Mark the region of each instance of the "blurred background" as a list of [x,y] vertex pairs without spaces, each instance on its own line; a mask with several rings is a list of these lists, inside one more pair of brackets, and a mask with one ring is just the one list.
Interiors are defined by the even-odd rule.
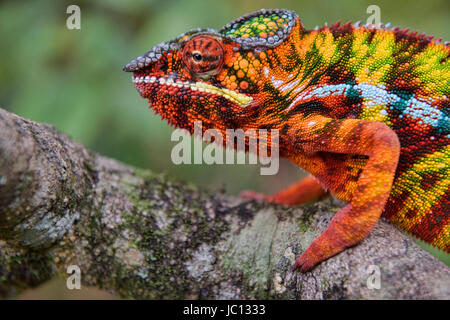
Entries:
[[[303,173],[296,167],[285,161],[280,162],[280,172],[274,176],[261,176],[258,165],[174,165],[170,158],[171,149],[177,143],[170,140],[172,129],[149,109],[147,101],[141,98],[131,82],[131,74],[121,71],[124,65],[159,42],[171,39],[194,27],[211,27],[217,29],[241,15],[262,8],[284,8],[296,10],[307,30],[321,24],[348,20],[365,22],[370,15],[365,11],[370,4],[378,5],[381,10],[381,21],[396,26],[405,27],[450,40],[450,0],[383,1],[289,0],[223,0],[219,1],[193,0],[98,0],[82,1],[42,0],[37,1],[0,1],[0,107],[32,120],[49,123],[94,151],[132,165],[168,174],[173,177],[215,190],[224,187],[228,193],[237,194],[244,189],[251,189],[267,193],[276,191],[301,177]],[[66,26],[66,9],[71,3],[81,7],[81,30],[69,30]],[[440,258],[450,265],[450,258],[441,254]]]

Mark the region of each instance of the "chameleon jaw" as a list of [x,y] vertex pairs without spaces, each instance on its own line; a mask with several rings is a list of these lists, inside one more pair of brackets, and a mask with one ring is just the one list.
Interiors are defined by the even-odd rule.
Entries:
[[193,91],[203,92],[212,94],[222,96],[231,102],[237,104],[241,107],[247,107],[253,100],[253,98],[244,94],[240,93],[224,88],[219,88],[204,82],[175,81],[171,78],[160,78],[153,76],[133,76],[133,83],[137,84],[140,83],[148,83],[161,85],[174,86],[180,88],[185,88],[189,89]]

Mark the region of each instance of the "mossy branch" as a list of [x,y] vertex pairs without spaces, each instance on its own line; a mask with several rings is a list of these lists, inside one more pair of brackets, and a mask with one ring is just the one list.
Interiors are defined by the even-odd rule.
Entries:
[[[48,125],[33,122],[0,109],[0,296],[13,296],[25,288],[36,286],[57,274],[67,275],[68,265],[76,265],[80,268],[82,285],[101,287],[124,297],[141,298],[208,298],[237,299],[244,298],[323,299],[342,298],[353,299],[376,298],[450,298],[450,268],[416,245],[413,240],[384,221],[380,221],[374,231],[360,244],[324,262],[311,272],[304,274],[292,270],[295,258],[301,254],[315,237],[325,230],[338,205],[329,200],[294,208],[242,201],[213,190],[203,190],[125,165],[89,151]],[[381,280],[379,289],[370,289],[367,284],[376,274],[379,269]]]

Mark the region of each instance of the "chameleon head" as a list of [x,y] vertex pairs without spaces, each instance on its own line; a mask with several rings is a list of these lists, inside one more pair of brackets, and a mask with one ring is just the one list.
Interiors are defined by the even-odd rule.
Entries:
[[282,43],[299,23],[297,15],[292,11],[276,9],[272,10],[261,10],[241,17],[228,24],[218,31],[211,29],[195,29],[183,34],[171,41],[161,43],[129,63],[124,67],[124,71],[133,72],[133,83],[142,96],[149,100],[152,108],[172,125],[193,131],[194,121],[202,120],[205,128],[212,127],[221,129],[240,127],[256,113],[265,99],[264,87],[270,51]]

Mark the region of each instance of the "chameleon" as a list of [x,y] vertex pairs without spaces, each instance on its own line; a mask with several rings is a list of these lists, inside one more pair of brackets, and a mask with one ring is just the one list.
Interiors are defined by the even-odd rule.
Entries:
[[[202,121],[203,130],[215,129],[224,134],[227,128],[234,129],[279,130],[278,153],[308,172],[309,176],[279,192],[269,195],[248,191],[241,196],[291,206],[313,201],[330,194],[345,202],[345,206],[334,215],[327,229],[314,240],[295,261],[294,270],[308,271],[321,262],[362,241],[382,217],[404,231],[449,254],[450,248],[450,113],[449,105],[450,85],[449,43],[424,34],[386,25],[362,25],[350,22],[306,30],[295,11],[283,9],[263,9],[239,17],[218,30],[207,28],[193,29],[170,41],[162,42],[126,65],[123,70],[132,73],[132,80],[140,95],[149,101],[151,108],[171,125],[192,132],[195,121]],[[267,138],[264,144],[271,145],[273,139]]]

